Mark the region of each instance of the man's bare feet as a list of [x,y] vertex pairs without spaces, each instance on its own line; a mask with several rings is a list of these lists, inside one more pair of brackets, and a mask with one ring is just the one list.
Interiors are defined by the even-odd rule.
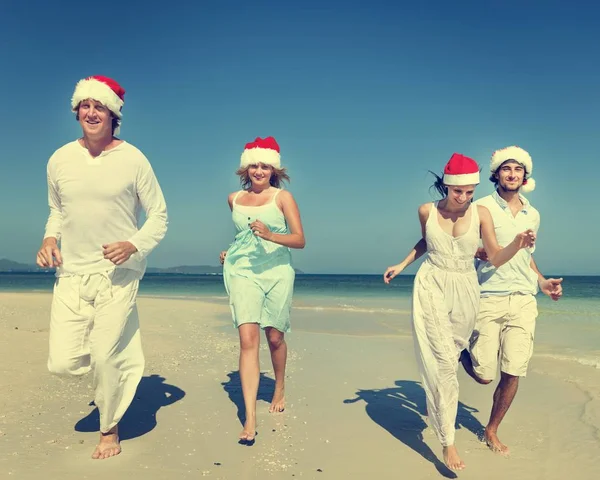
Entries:
[[449,445],[451,446],[443,447],[443,454],[444,462],[447,467],[452,470],[462,470],[466,467],[464,463],[459,457],[457,449],[454,445]]
[[118,427],[114,426],[109,432],[100,434],[100,439],[99,443],[96,447],[92,455],[92,459],[105,459],[110,457],[115,456],[121,453],[121,448],[118,435]]
[[504,456],[508,456],[510,454],[509,447],[501,443],[495,431],[490,430],[489,431],[487,427],[484,432],[484,437],[487,445],[493,452],[498,453]]
[[239,440],[244,443],[247,442],[252,442],[255,440],[256,432],[256,415],[255,414],[251,415],[247,415],[243,430],[242,431],[239,436]]
[[269,410],[270,413],[281,412],[285,411],[285,403],[284,388],[278,388],[276,387]]

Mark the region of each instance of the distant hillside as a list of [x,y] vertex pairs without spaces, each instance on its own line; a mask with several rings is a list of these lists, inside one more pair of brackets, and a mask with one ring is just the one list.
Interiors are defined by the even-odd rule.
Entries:
[[[164,268],[150,267],[147,268],[147,273],[164,274],[222,274],[222,266],[198,265],[183,265],[181,266],[177,266]],[[32,272],[45,271],[48,269],[42,269],[35,265],[30,265],[17,262],[6,259],[0,259],[0,272]],[[304,273],[297,269],[296,269],[296,273]]]
[[[223,272],[221,266],[200,265],[192,266],[182,265],[184,266],[178,266],[165,268],[147,267],[147,273],[181,274],[215,274]],[[48,269],[43,269],[34,264],[30,265],[17,262],[7,259],[0,259],[0,272],[30,272],[45,271]]]
[[179,274],[218,274],[222,273],[222,266],[199,265],[193,266],[185,265],[180,266],[170,267],[165,268],[149,267],[147,269],[147,273]]
[[0,272],[27,272],[44,271],[36,265],[30,265],[17,262],[6,259],[0,259]]

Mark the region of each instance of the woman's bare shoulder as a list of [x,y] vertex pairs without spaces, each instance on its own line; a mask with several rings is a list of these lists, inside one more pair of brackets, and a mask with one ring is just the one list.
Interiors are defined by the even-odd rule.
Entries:
[[419,206],[418,211],[419,215],[421,216],[425,215],[429,215],[430,212],[433,205],[432,201]]

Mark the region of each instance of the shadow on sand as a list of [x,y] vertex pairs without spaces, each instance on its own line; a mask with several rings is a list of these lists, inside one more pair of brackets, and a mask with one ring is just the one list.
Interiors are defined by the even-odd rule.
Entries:
[[[224,389],[227,393],[232,403],[234,403],[237,408],[237,415],[240,422],[243,426],[245,422],[245,408],[239,371],[233,371],[228,374],[229,380],[222,383]],[[264,401],[270,403],[272,400],[275,388],[275,381],[261,372],[260,375],[257,401]]]
[[[456,474],[445,466],[443,462],[437,457],[423,439],[423,430],[428,427],[423,419],[426,415],[426,403],[425,392],[419,382],[407,380],[400,380],[395,382],[396,387],[383,389],[359,390],[356,394],[356,398],[344,400],[345,404],[354,403],[364,400],[366,412],[372,420],[386,430],[392,435],[434,465],[438,472],[446,478],[457,478]],[[483,433],[484,427],[473,414],[477,410],[459,402],[456,424],[456,429],[465,428],[480,438]]]
[[[242,426],[244,425],[246,419],[245,416],[245,408],[239,371],[233,371],[228,374],[229,380],[222,383],[224,389],[232,403],[237,407],[237,416]],[[257,401],[264,401],[270,403],[272,400],[275,388],[275,380],[260,372],[259,385],[257,397]],[[254,444],[254,440],[250,442],[239,442],[243,444],[250,446]]]
[[[155,428],[157,424],[156,416],[159,409],[177,402],[185,396],[185,392],[175,386],[165,383],[165,378],[157,375],[142,377],[133,401],[119,424],[119,434],[120,440],[126,440],[136,438],[146,434]],[[92,412],[76,423],[75,430],[79,432],[94,432],[99,431],[99,414],[96,407]]]

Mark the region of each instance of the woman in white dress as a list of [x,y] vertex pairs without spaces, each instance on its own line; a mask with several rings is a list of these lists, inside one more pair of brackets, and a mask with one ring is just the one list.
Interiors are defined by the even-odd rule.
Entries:
[[[414,282],[412,306],[412,322],[416,356],[427,400],[427,409],[430,423],[443,447],[444,462],[450,469],[461,470],[465,467],[454,444],[455,425],[458,403],[458,384],[457,375],[460,353],[466,348],[474,326],[479,307],[480,290],[474,265],[474,257],[481,237],[490,262],[497,267],[507,262],[522,248],[531,247],[535,240],[535,232],[528,230],[516,236],[512,243],[503,248],[497,244],[492,217],[486,208],[472,204],[474,190],[479,181],[479,166],[471,158],[454,153],[445,167],[443,177],[438,177],[435,186],[443,196],[441,201],[421,205],[418,210],[422,233],[427,249],[427,257],[417,272]],[[399,264],[389,267],[384,274],[384,280],[387,284],[423,253],[416,248]]]

